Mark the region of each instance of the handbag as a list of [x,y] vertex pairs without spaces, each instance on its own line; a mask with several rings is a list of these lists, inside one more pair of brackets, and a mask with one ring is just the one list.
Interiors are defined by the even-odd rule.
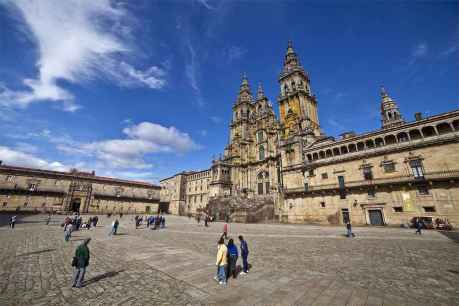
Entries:
[[76,267],[78,262],[78,261],[77,257],[73,257],[71,265],[73,266],[71,267]]

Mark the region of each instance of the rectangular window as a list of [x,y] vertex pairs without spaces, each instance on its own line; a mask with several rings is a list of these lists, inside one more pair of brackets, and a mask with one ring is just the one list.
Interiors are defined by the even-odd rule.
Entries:
[[263,183],[258,183],[258,194],[261,195],[263,194]]
[[373,178],[371,167],[364,167],[363,170],[363,175],[365,180],[372,180]]
[[429,195],[429,190],[427,186],[428,185],[419,185],[417,186],[418,192],[421,195]]
[[269,182],[265,182],[265,190],[266,194],[269,194],[270,183]]
[[7,202],[3,202],[3,205],[1,206],[6,207],[8,203]]
[[393,207],[394,212],[403,212],[403,207]]
[[320,206],[321,208],[325,208],[326,206],[325,202],[320,202]]
[[395,163],[392,162],[388,162],[383,164],[384,172],[387,173],[395,172]]
[[340,199],[345,199],[346,197],[346,192],[345,187],[344,176],[338,176],[339,190],[340,195]]
[[314,169],[310,169],[309,172],[309,176],[314,176]]
[[328,179],[328,173],[323,173],[321,174],[322,178],[323,179]]
[[436,212],[436,210],[434,206],[425,206],[423,207],[425,212]]
[[422,165],[422,161],[420,160],[412,160],[411,162],[410,160],[410,165],[412,173],[415,178],[424,178],[423,168]]
[[35,191],[36,189],[36,184],[29,184],[29,190],[31,191]]

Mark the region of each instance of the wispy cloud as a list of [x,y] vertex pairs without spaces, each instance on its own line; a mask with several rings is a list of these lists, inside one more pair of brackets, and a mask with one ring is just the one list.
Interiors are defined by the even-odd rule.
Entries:
[[236,46],[231,46],[223,52],[226,57],[228,62],[230,63],[234,61],[235,60],[241,59],[248,51],[248,50],[242,47]]
[[109,0],[70,0],[66,1],[52,0],[33,1],[29,0],[8,0],[4,2],[11,11],[20,14],[23,18],[24,25],[30,30],[30,37],[37,46],[39,56],[37,61],[38,73],[37,78],[27,78],[23,80],[24,89],[16,91],[4,87],[0,89],[0,104],[19,107],[26,107],[31,103],[41,101],[61,102],[65,111],[76,111],[80,106],[76,104],[74,94],[63,86],[61,81],[78,84],[96,78],[108,78],[117,82],[122,86],[144,86],[154,89],[162,88],[165,84],[164,76],[165,72],[157,66],[152,66],[144,70],[138,69],[127,63],[120,60],[121,56],[135,49],[127,39],[125,34],[130,32],[126,10]]
[[440,57],[446,57],[451,55],[452,54],[453,54],[458,51],[458,45],[456,44],[454,44],[448,48],[444,50],[440,53]]
[[198,75],[200,66],[198,61],[196,51],[189,39],[187,42],[187,47],[189,54],[187,62],[185,68],[185,73],[188,80],[194,92],[196,100],[195,101],[199,107],[203,107],[205,104],[201,94],[201,89],[198,82]]
[[423,42],[419,43],[413,47],[409,61],[409,64],[412,65],[416,63],[419,60],[427,56],[428,52],[428,47],[427,43]]
[[197,2],[204,6],[206,8],[210,10],[213,10],[216,9],[209,4],[209,0],[197,0]]
[[218,124],[223,120],[219,117],[217,116],[211,116],[210,119],[213,123]]

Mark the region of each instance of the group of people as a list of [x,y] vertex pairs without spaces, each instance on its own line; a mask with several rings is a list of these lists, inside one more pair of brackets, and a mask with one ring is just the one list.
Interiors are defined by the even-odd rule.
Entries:
[[[203,219],[205,227],[207,227],[209,226],[209,222],[212,222],[213,220],[213,219],[210,215],[205,212],[201,212],[203,213],[197,213],[196,216],[196,220],[199,225],[202,218]],[[191,215],[190,216],[191,218]]]
[[[90,217],[87,222],[83,222],[82,217],[77,213],[76,213],[71,217],[67,216],[62,224],[62,225],[64,229],[64,240],[68,242],[70,239],[73,231],[77,231],[81,228],[91,229],[91,226],[96,227],[98,222],[98,216]],[[47,220],[47,224],[49,224],[50,219],[50,215]]]
[[[225,243],[225,237],[227,237],[227,227],[223,234],[218,241],[217,257],[216,261],[217,271],[217,275],[213,278],[221,285],[226,285],[230,277],[236,278],[238,274],[238,269],[237,262],[239,255],[238,249],[234,242],[233,238],[229,238],[227,246]],[[248,259],[249,251],[247,243],[244,239],[242,235],[239,236],[240,246],[240,252],[242,259],[242,270],[239,275],[244,275],[248,273],[249,269]]]
[[151,228],[149,229],[155,230],[159,228],[165,228],[166,224],[166,220],[164,216],[159,214],[156,216],[153,215],[149,216],[145,216],[145,219],[141,216],[135,216],[134,220],[135,222],[135,228],[137,229],[145,220],[146,228]]

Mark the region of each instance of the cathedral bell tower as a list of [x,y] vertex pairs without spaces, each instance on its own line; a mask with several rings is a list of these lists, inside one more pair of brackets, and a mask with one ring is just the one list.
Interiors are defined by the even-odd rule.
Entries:
[[291,40],[289,41],[287,50],[284,61],[283,69],[279,76],[280,92],[278,99],[280,110],[280,120],[283,127],[283,137],[286,138],[296,135],[307,134],[312,134],[316,136],[320,136],[320,128],[317,110],[317,103],[316,98],[311,91],[309,77],[301,65],[293,48]]
[[404,123],[404,121],[400,113],[399,108],[396,102],[389,97],[384,87],[381,87],[381,121],[383,129],[398,126]]

